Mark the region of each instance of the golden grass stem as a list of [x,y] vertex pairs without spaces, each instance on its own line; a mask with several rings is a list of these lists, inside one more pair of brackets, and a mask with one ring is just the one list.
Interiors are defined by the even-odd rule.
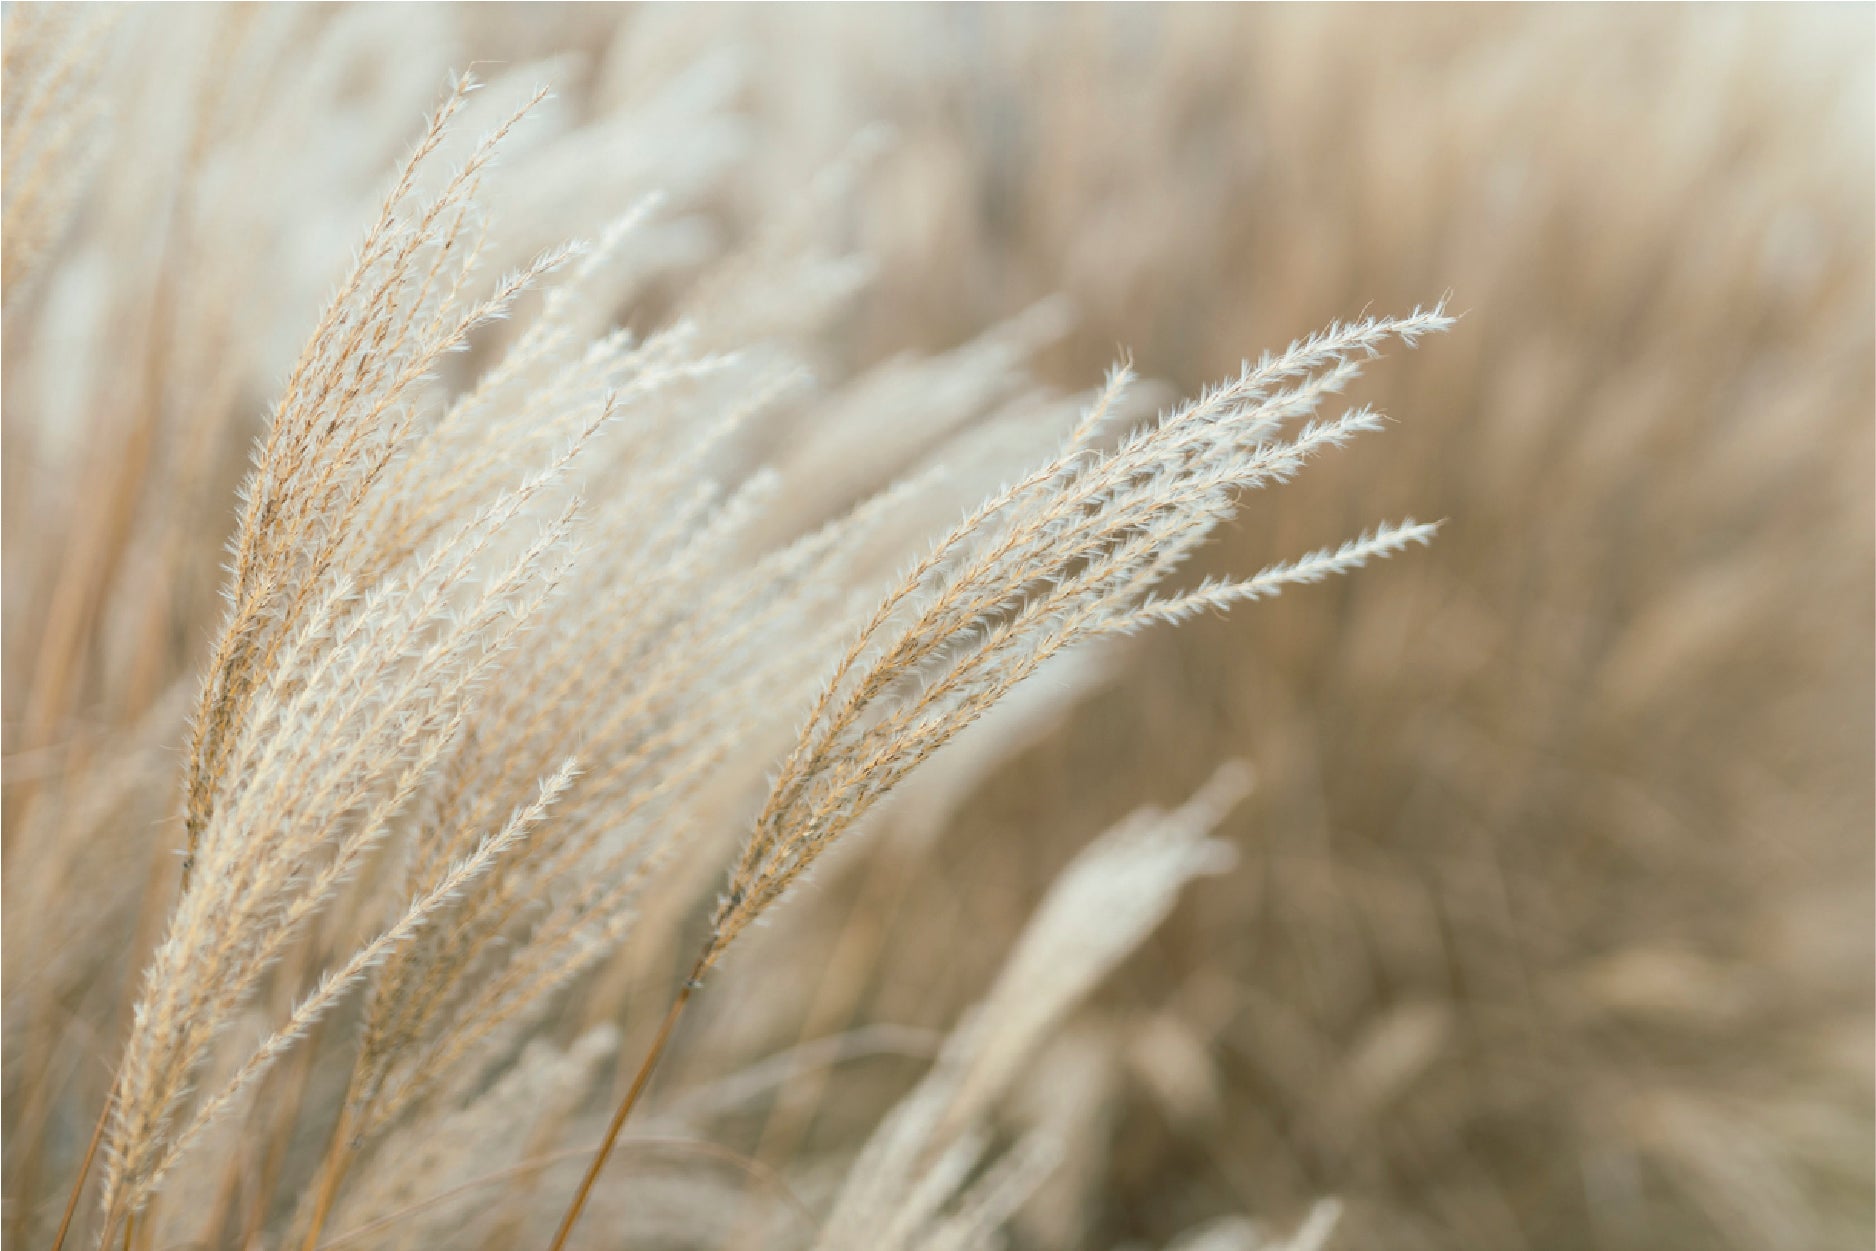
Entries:
[[321,1177],[306,1235],[301,1243],[302,1251],[314,1251],[350,1161],[351,1152],[346,1148],[352,1129],[351,1102],[348,1098],[341,1111],[326,1158],[321,1167]]
[[114,1091],[107,1095],[75,1178],[50,1251],[61,1251],[66,1238],[83,1190],[85,1180],[98,1149],[107,1123],[114,1095]]
[[549,1247],[549,1251],[562,1251],[583,1210],[592,1189],[612,1152],[622,1128],[649,1081],[651,1075],[707,965],[708,950],[674,999],[633,1079],[627,1092],[613,1115],[606,1134],[587,1169]]

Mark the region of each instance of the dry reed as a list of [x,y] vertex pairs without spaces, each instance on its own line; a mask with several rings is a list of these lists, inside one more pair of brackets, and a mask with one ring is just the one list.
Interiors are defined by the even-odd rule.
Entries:
[[[648,1245],[1619,1246],[1854,1243],[1869,1228],[1867,1028],[1867,924],[1869,243],[1868,136],[1831,93],[1868,80],[1868,30],[1820,55],[1803,17],[1272,12],[769,15],[639,10],[196,8],[159,21],[15,4],[4,35],[6,1238],[167,1245],[435,1246]],[[1445,327],[1441,311],[1343,324],[1238,370],[1241,347],[1450,286],[1471,315],[1453,340],[1369,381],[1347,416],[1312,419],[1382,342]],[[1427,539],[1412,522],[1283,559],[1411,505],[1455,522],[1409,566],[1221,620],[1215,610]],[[1170,799],[1228,755],[1257,763],[1246,821],[1225,821],[1235,777],[1075,851],[1145,793]],[[1268,503],[1244,493],[1374,425],[1373,398],[1415,419],[1376,453],[1352,447]],[[1176,406],[1123,371],[1078,397],[1119,341],[1182,388],[1233,378]],[[438,83],[479,56],[514,66],[481,91],[461,83],[399,158]]]

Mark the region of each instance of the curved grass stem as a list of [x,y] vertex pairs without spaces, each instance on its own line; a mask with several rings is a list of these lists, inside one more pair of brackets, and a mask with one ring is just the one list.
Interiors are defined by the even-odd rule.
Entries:
[[550,1244],[549,1251],[562,1251],[586,1204],[597,1179],[608,1160],[625,1123],[648,1083],[651,1075],[707,966],[709,954],[706,950],[674,999],[633,1079],[628,1091],[615,1111],[604,1138],[590,1163]]

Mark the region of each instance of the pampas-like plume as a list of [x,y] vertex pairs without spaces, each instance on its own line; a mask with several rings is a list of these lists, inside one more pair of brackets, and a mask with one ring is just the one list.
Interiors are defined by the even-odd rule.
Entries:
[[[174,1123],[215,1038],[282,953],[383,836],[468,721],[473,692],[552,594],[572,555],[573,503],[553,500],[574,451],[611,410],[602,402],[545,468],[503,491],[458,498],[424,550],[403,561],[383,560],[384,529],[365,524],[387,470],[421,438],[423,380],[477,326],[501,316],[515,296],[562,257],[554,253],[477,299],[469,294],[478,248],[474,192],[479,175],[520,114],[511,117],[426,201],[416,187],[472,85],[462,80],[435,115],[284,391],[248,484],[231,567],[230,609],[202,689],[187,770],[185,875],[182,894],[145,977],[114,1093],[104,1200],[107,1222],[139,1211],[203,1120],[179,1132]],[[525,834],[572,776],[561,772],[534,801],[484,827],[488,836],[305,1002],[280,1038],[263,1045],[236,1082],[243,1087],[323,1009]],[[520,537],[546,505],[552,509],[531,539]],[[359,578],[383,563],[391,566],[364,590]],[[232,1089],[203,1105],[207,1116],[225,1106]]]
[[1407,521],[1252,576],[1158,599],[1153,592],[1234,510],[1236,493],[1290,478],[1315,452],[1380,426],[1377,416],[1362,407],[1284,438],[1281,432],[1359,374],[1363,362],[1391,339],[1407,344],[1452,324],[1441,306],[1399,318],[1375,318],[1329,329],[1244,369],[1240,377],[1173,411],[1104,454],[1094,445],[1103,422],[1133,378],[1128,368],[1117,368],[1058,456],[963,519],[888,595],[839,662],[778,778],[720,902],[698,972],[709,968],[745,928],[788,891],[819,855],[909,773],[1053,656],[1072,645],[1314,581],[1428,540],[1436,527]]
[[690,995],[739,935],[782,898],[820,856],[904,778],[1064,648],[1324,578],[1429,539],[1436,527],[1407,521],[1255,575],[1160,598],[1153,591],[1233,512],[1238,492],[1289,479],[1313,454],[1380,425],[1363,407],[1285,436],[1285,429],[1342,388],[1391,340],[1407,344],[1452,324],[1442,305],[1403,316],[1336,325],[1244,368],[1239,377],[1174,410],[1104,453],[1097,446],[1102,427],[1133,379],[1129,367],[1116,368],[1057,456],[969,514],[890,592],[858,633],[826,685],[775,782],[713,917],[711,932],[624,1099],[550,1247],[559,1251]]

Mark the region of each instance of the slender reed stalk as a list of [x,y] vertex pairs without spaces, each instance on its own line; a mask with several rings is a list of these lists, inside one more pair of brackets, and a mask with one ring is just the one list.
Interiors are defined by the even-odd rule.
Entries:
[[613,1114],[601,1143],[595,1152],[549,1245],[551,1251],[562,1251],[584,1209],[596,1182],[608,1161],[625,1123],[638,1102],[674,1030],[693,994],[701,985],[700,979],[707,966],[706,959],[700,958],[689,977],[675,996],[632,1080],[630,1087]]
[[320,1235],[344,1177],[349,1168],[352,1154],[350,1147],[353,1106],[348,1098],[341,1106],[340,1115],[334,1127],[327,1154],[320,1167],[319,1178],[307,1231],[301,1242],[302,1251],[313,1251],[318,1246]]
[[103,1137],[110,1115],[113,1095],[107,1094],[77,1171],[52,1244],[52,1251],[62,1251],[63,1246],[79,1203],[86,1179]]

